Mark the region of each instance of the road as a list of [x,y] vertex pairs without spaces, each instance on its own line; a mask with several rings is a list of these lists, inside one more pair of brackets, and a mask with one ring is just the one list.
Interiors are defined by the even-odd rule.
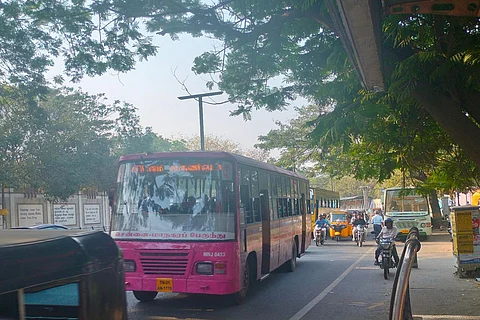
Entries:
[[320,313],[327,318],[334,319],[346,318],[361,312],[368,311],[370,319],[377,318],[386,318],[382,315],[388,314],[389,297],[393,280],[393,274],[389,281],[384,280],[382,270],[373,265],[374,240],[369,239],[364,247],[360,248],[350,241],[335,242],[329,239],[322,247],[310,246],[306,253],[298,262],[295,272],[291,273],[276,272],[252,288],[245,303],[240,306],[232,306],[226,298],[177,294],[159,294],[156,300],[150,303],[138,303],[131,293],[127,293],[129,320],[152,319],[250,319],[305,319],[318,319]]
[[[227,298],[177,294],[160,294],[152,303],[138,303],[131,293],[127,293],[129,320],[183,320],[252,319],[267,320],[271,319],[286,320],[349,319],[357,318],[364,319],[387,319],[394,274],[390,274],[390,280],[384,280],[382,270],[373,266],[374,242],[370,236],[364,247],[360,248],[350,241],[335,242],[329,239],[322,247],[310,246],[305,255],[298,260],[297,269],[292,273],[277,272],[251,289],[248,298],[242,306],[232,306]],[[443,236],[442,241],[425,242],[419,255],[420,268],[412,271],[412,302],[414,313],[423,315],[448,314],[450,318],[459,317],[450,315],[457,314],[477,315],[475,310],[466,310],[467,302],[457,308],[436,308],[435,301],[445,301],[445,290],[441,287],[442,282],[428,282],[429,269],[440,265],[446,261],[450,264],[451,256],[449,239]],[[468,294],[471,284],[462,281],[453,283],[454,288]],[[440,277],[450,277],[452,281],[456,281],[450,271],[448,276],[436,272],[436,280]],[[425,264],[428,268],[422,268],[422,252],[425,256]],[[478,295],[478,289],[472,287],[472,294]],[[400,253],[403,248],[402,244],[396,244]],[[462,319],[480,319],[479,317],[461,318]],[[430,293],[444,298],[439,300]],[[429,289],[423,290],[429,283]],[[416,278],[415,273],[421,276]],[[436,290],[430,290],[436,286]]]

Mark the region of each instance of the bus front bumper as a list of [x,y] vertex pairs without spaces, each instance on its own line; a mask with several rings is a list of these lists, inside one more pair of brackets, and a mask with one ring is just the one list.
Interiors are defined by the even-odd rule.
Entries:
[[[398,233],[397,237],[407,237],[410,230],[402,230]],[[419,229],[419,235],[422,236],[427,236],[432,233],[428,233],[423,229]]]
[[126,277],[125,286],[127,291],[157,291],[157,279],[167,279],[171,281],[172,287],[160,292],[187,293],[223,295],[235,293],[240,290],[238,281],[219,280],[207,278],[208,279],[187,279],[165,278],[152,278],[130,277]]

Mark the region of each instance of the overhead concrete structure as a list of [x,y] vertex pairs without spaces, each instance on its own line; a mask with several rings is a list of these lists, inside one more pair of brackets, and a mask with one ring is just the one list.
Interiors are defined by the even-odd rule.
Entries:
[[480,17],[480,0],[403,0],[384,0],[385,14],[389,15],[398,14],[433,14],[440,15],[463,16]]
[[338,35],[341,39],[355,68],[361,79],[363,87],[369,91],[381,91],[386,90],[382,65],[382,20],[383,16],[398,14],[408,15],[425,14],[480,17],[480,0],[325,0],[334,23]]
[[351,59],[361,79],[364,88],[369,91],[381,91],[385,90],[385,83],[383,78],[382,65],[381,38],[382,40],[381,27],[381,1],[377,0],[369,0],[365,1],[353,0],[336,0],[336,3],[326,0],[335,25]]

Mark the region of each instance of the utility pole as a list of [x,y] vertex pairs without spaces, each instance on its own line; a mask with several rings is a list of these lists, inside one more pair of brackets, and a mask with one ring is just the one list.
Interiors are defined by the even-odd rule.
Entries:
[[198,98],[199,106],[200,131],[201,150],[204,151],[205,149],[204,133],[203,112],[203,97],[223,94],[223,91],[218,91],[214,92],[206,93],[178,97],[179,100],[196,99]]

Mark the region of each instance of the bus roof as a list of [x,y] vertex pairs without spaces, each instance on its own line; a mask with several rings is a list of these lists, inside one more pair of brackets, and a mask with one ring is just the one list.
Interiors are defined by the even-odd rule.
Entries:
[[162,158],[167,159],[178,159],[179,157],[184,158],[192,157],[209,159],[214,158],[223,159],[237,162],[237,163],[254,167],[295,177],[301,179],[306,180],[306,178],[299,174],[277,166],[236,154],[227,152],[209,151],[188,151],[184,152],[170,152],[150,153],[126,155],[120,157],[119,162],[124,162],[140,160],[150,160]]
[[339,200],[339,194],[338,192],[322,188],[313,186],[313,188],[311,185],[311,190],[312,188],[316,196],[321,196],[338,198]]
[[0,255],[2,259],[0,266],[0,294],[56,280],[74,277],[114,265],[118,261],[119,250],[112,238],[103,232],[99,231],[57,230],[0,230]]

